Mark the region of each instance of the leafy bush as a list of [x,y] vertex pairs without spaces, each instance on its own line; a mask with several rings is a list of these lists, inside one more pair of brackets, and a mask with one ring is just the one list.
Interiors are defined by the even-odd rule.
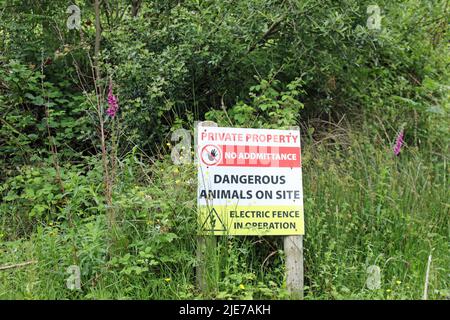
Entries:
[[[92,123],[86,112],[85,98],[78,93],[69,92],[70,83],[65,81],[56,85],[45,80],[45,76],[38,70],[31,68],[16,60],[10,60],[4,65],[0,65],[0,78],[2,82],[0,88],[0,113],[2,114],[0,132],[0,165],[9,173],[12,165],[19,165],[23,163],[35,163],[47,158],[51,155],[50,151],[55,146],[60,155],[67,159],[77,156],[84,147],[84,141],[88,138],[92,138]],[[69,144],[72,148],[66,148]]]
[[206,119],[217,122],[221,126],[240,126],[278,128],[284,128],[296,125],[300,111],[304,106],[297,98],[306,92],[301,89],[302,79],[297,79],[286,86],[286,91],[280,91],[280,81],[272,78],[270,81],[262,80],[260,84],[250,88],[250,94],[252,101],[251,105],[240,102],[228,110],[212,110],[206,113]]
[[83,169],[79,166],[69,166],[61,168],[60,182],[54,168],[49,166],[37,167],[25,166],[20,169],[20,174],[6,180],[0,188],[2,202],[0,204],[1,220],[7,234],[12,238],[25,235],[34,230],[39,223],[53,221],[66,221],[104,212],[102,191],[101,186],[102,180],[100,171],[89,170],[86,174],[82,174]]
[[[279,238],[223,237],[207,249],[209,290],[200,291],[196,282],[196,165],[175,166],[168,157],[172,145],[162,145],[171,131],[182,127],[191,129],[195,120],[213,120],[222,126],[280,128],[300,125],[302,133],[306,231],[305,239],[305,299],[380,298],[392,299],[421,298],[427,257],[433,255],[429,286],[430,298],[443,299],[449,295],[448,214],[448,120],[449,104],[448,3],[444,0],[377,1],[383,18],[380,31],[367,28],[369,1],[215,1],[179,0],[131,1],[103,1],[100,8],[101,40],[95,26],[95,14],[91,1],[78,2],[83,12],[80,30],[66,30],[66,2],[60,0],[26,1],[0,2],[0,265],[31,261],[25,268],[0,272],[0,298],[52,299],[139,298],[177,298],[270,299],[286,298],[284,256]],[[71,264],[81,268],[82,290],[70,291],[65,284]],[[382,273],[380,289],[366,289],[367,266],[378,265]],[[119,110],[115,118],[105,114],[108,83],[119,100]],[[392,155],[393,141],[401,129],[406,139],[399,156]]]

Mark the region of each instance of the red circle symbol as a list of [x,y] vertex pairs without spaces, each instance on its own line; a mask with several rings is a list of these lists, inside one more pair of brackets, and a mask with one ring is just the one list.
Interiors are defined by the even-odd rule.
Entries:
[[207,145],[202,148],[200,156],[203,163],[208,166],[214,166],[218,164],[222,159],[222,149],[215,145]]

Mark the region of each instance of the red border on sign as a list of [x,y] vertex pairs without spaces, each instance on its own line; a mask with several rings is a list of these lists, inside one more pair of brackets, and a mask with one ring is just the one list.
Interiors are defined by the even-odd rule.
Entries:
[[[222,152],[222,156],[219,162],[213,166],[249,167],[284,167],[297,168],[301,167],[301,147],[256,146],[241,145],[218,145]],[[280,159],[276,157],[280,155]]]

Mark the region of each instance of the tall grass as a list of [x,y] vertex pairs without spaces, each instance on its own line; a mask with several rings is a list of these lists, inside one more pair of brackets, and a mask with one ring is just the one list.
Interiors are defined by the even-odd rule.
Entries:
[[[209,290],[203,293],[198,290],[195,275],[196,258],[195,223],[195,167],[174,167],[168,159],[150,166],[140,163],[134,156],[121,162],[122,171],[114,199],[120,213],[118,247],[113,257],[108,256],[106,223],[102,214],[80,217],[71,225],[65,219],[41,221],[35,231],[24,238],[0,242],[0,265],[37,259],[36,264],[0,272],[0,299],[130,299],[243,298],[286,299],[282,243],[279,237],[220,237],[214,246],[210,246],[207,253]],[[428,289],[430,299],[442,299],[448,297],[450,266],[449,243],[449,200],[447,158],[423,147],[405,146],[398,157],[393,155],[392,146],[379,136],[338,127],[318,137],[303,137],[303,168],[305,217],[305,299],[421,299],[423,292],[428,255],[432,255]],[[82,291],[72,291],[66,288],[67,266],[80,265],[82,273]],[[378,289],[367,289],[368,268],[373,264],[381,269],[381,283]]]
[[[320,145],[305,154],[304,164],[305,206],[307,231],[305,239],[306,273],[309,285],[309,293],[312,297],[339,298],[382,298],[417,299],[422,296],[428,255],[433,255],[432,278],[428,286],[436,297],[448,295],[450,259],[449,250],[449,196],[447,178],[447,160],[444,156],[433,159],[430,151],[409,147],[404,148],[398,157],[394,156],[391,146],[380,143],[380,137],[357,134],[347,131],[341,136],[332,135],[332,143]],[[381,286],[379,290],[369,290],[364,286],[368,275],[366,271],[371,264],[381,268]]]

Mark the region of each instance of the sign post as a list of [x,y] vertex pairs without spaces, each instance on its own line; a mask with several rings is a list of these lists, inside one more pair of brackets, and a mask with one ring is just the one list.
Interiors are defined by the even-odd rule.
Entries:
[[197,129],[198,189],[197,199],[198,209],[198,221],[201,235],[255,235],[259,236],[270,235],[285,236],[284,245],[286,256],[287,287],[293,298],[301,298],[303,294],[303,257],[302,236],[304,232],[302,178],[300,134],[298,127],[287,130],[232,128],[199,125]]
[[[304,270],[303,241],[303,235],[296,236],[286,236],[284,239],[284,250],[286,257],[286,285],[289,292],[292,298],[297,299],[303,299],[304,293]],[[298,131],[300,137],[300,127],[291,127],[291,131],[292,130]],[[300,149],[301,147],[301,143],[299,138]]]
[[[206,254],[210,248],[215,248],[216,244],[216,240],[215,236],[207,236],[203,234],[197,235],[197,261],[196,276],[197,282],[199,289],[203,292],[208,292],[208,283],[207,274],[208,276],[207,267],[207,263]],[[217,127],[216,123],[209,121],[205,121],[203,122],[199,122],[196,127],[196,133],[203,127]],[[195,146],[198,146],[198,133],[195,137]],[[197,154],[196,159],[198,160]]]
[[303,299],[304,278],[303,255],[303,236],[286,236],[284,239],[284,250],[286,257],[286,285],[289,292],[292,298],[297,299]]

